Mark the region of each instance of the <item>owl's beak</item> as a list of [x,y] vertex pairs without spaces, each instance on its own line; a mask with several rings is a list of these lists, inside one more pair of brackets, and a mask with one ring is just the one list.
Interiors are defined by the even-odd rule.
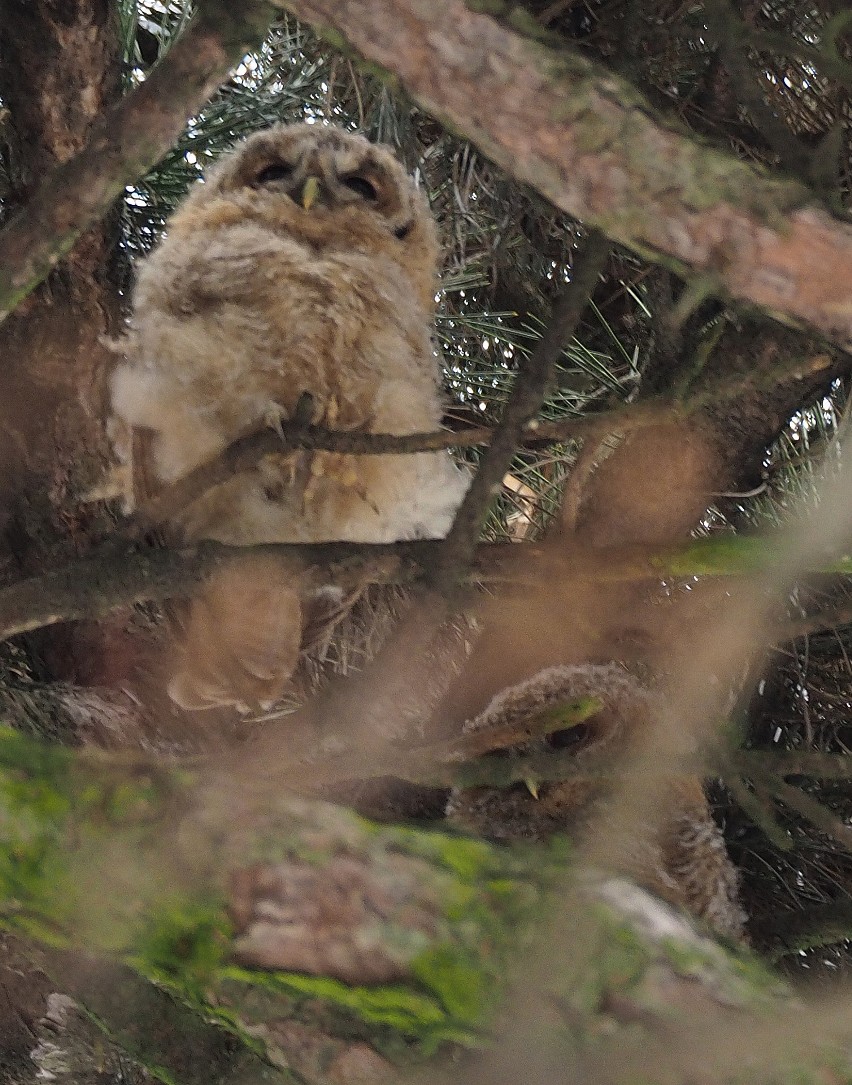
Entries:
[[307,177],[302,188],[301,203],[305,210],[309,210],[316,202],[319,196],[320,190],[320,184],[319,179],[312,175]]

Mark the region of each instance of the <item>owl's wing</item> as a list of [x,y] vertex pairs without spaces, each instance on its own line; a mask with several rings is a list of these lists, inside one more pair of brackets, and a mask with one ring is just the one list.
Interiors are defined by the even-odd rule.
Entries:
[[[179,302],[180,311],[185,314],[213,311],[221,304],[255,307],[264,304],[264,297],[270,290],[275,296],[277,283],[290,281],[291,274],[297,283],[315,261],[310,260],[303,247],[294,239],[283,236],[261,223],[246,222],[226,227],[217,224],[193,232],[186,246],[170,246],[154,252],[140,272],[136,311],[144,310],[148,292],[158,306],[164,306],[164,299]],[[274,271],[268,279],[259,272]]]

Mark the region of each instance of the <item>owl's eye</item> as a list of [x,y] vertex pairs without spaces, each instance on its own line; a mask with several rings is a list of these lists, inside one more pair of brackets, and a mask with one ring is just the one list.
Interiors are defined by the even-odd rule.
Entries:
[[351,174],[341,178],[342,183],[353,192],[370,201],[375,201],[378,197],[378,193],[376,188],[371,181],[362,175],[358,174]]
[[292,175],[293,171],[292,167],[287,164],[282,162],[277,162],[269,165],[259,172],[255,179],[255,185],[264,185],[288,180]]

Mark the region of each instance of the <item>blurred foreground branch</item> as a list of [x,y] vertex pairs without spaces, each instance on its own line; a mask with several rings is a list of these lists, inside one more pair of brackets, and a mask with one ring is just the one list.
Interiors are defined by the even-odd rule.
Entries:
[[[208,1081],[300,1080],[319,1083],[347,1080],[342,1067],[367,1063],[374,1081],[390,1079],[396,1062],[431,1056],[445,1044],[481,1049],[512,957],[547,910],[549,891],[565,862],[562,845],[512,849],[430,831],[374,826],[338,808],[277,793],[258,808],[249,792],[207,784],[199,771],[140,764],[36,744],[13,732],[0,730],[0,923],[50,944],[47,963],[69,972],[72,994],[95,1013],[102,1029],[118,1045],[146,1044],[146,1064],[161,1067],[178,1083],[199,1080],[173,1041],[174,1031],[149,1029],[158,1000],[121,968],[126,965],[176,997],[184,1017],[197,1018],[194,1030],[183,1024],[180,1033],[198,1041],[204,1021],[228,1023],[232,1053]],[[727,1037],[748,1026],[753,1039],[783,1023],[787,1039],[762,1060],[760,1081],[786,1081],[789,1074],[847,1065],[833,1041],[848,1037],[848,1022],[816,1047],[795,1028],[802,1009],[756,964],[735,959],[660,902],[628,883],[584,874],[568,890],[575,967],[548,992],[529,991],[547,1023],[548,1037],[572,1080],[603,1081],[614,1064],[641,1077],[654,1065],[672,1081],[689,1079],[695,1054],[688,1044],[672,1044],[672,1035],[699,1019],[712,1035],[720,1068],[713,1081],[733,1080]],[[281,1070],[280,1076],[245,1058],[247,1044]],[[86,947],[88,962],[57,957],[60,947]],[[604,1027],[606,1045],[593,1042]]]
[[[58,565],[51,572],[0,588],[0,640],[57,623],[87,618],[98,618],[127,605],[190,595],[198,584],[221,564],[259,553],[276,556],[296,580],[319,585],[335,584],[347,591],[365,583],[412,584],[435,562],[442,540],[380,544],[332,543],[318,544],[268,544],[249,547],[231,547],[211,541],[178,550],[109,543],[86,558]],[[472,584],[535,585],[564,578],[602,583],[654,581],[700,576],[741,576],[758,573],[773,563],[784,544],[781,537],[720,535],[695,539],[680,547],[661,550],[641,547],[559,548],[533,543],[479,545],[467,580]],[[852,556],[842,555],[811,567],[808,571],[829,575],[852,574]],[[783,627],[779,641],[796,630]],[[829,626],[835,619],[833,611],[826,619]]]

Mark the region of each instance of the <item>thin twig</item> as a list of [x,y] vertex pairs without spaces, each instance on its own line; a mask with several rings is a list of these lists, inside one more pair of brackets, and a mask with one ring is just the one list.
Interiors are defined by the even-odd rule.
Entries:
[[852,936],[852,900],[845,894],[823,905],[812,906],[802,910],[774,916],[764,924],[761,934],[781,944],[770,949],[771,959],[776,961],[786,955],[841,942],[847,942]]
[[786,851],[791,850],[793,842],[789,834],[784,830],[775,817],[771,805],[761,797],[750,791],[745,780],[737,775],[725,776],[725,782],[734,800],[753,822],[779,850]]
[[476,475],[458,511],[434,569],[430,570],[426,579],[431,589],[445,597],[468,570],[489,508],[523,439],[525,429],[539,412],[546,396],[553,370],[575,330],[606,260],[610,246],[602,234],[591,232],[576,255],[572,280],[559,291],[543,335],[515,378],[515,383],[499,424],[483,457]]
[[745,775],[768,774],[782,779],[791,776],[800,776],[809,778],[827,780],[852,779],[852,755],[822,752],[813,750],[777,751],[738,750],[730,755],[725,763]]
[[821,832],[833,840],[846,850],[852,852],[852,829],[820,802],[799,789],[776,778],[766,777],[762,781],[775,797],[808,821]]
[[[298,451],[326,451],[344,454],[401,454],[489,446],[497,430],[489,426],[402,435],[344,432],[304,425],[296,420],[282,422],[280,431],[267,429],[242,436],[211,460],[205,462],[139,506],[125,534],[137,538],[180,514],[187,506],[210,489],[241,473],[252,470],[266,456]],[[535,448],[578,438],[593,438],[616,432],[623,435],[640,428],[698,414],[709,405],[719,410],[727,400],[735,400],[760,388],[772,386],[793,375],[799,376],[828,369],[833,361],[829,353],[821,353],[808,359],[786,358],[768,371],[753,371],[744,376],[740,374],[711,382],[686,400],[664,397],[586,415],[547,421],[532,419],[521,427],[518,446]]]
[[775,643],[781,643],[807,636],[827,632],[846,625],[852,624],[852,603],[845,603],[819,611],[813,614],[787,622],[783,627]]

